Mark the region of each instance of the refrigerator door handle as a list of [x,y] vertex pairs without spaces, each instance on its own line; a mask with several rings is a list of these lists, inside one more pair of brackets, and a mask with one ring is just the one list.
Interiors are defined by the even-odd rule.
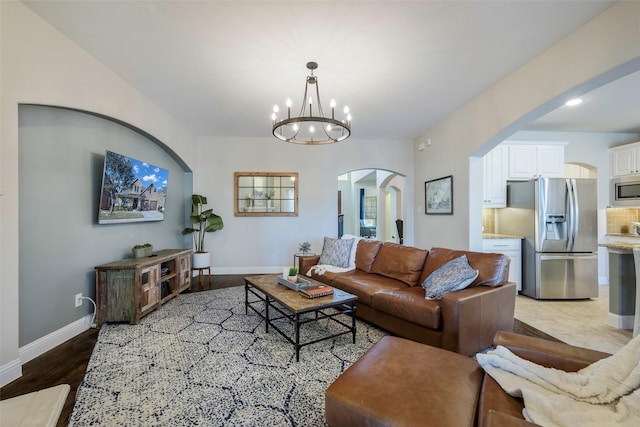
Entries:
[[574,213],[573,204],[573,198],[572,191],[573,189],[571,185],[570,179],[566,178],[565,181],[566,189],[567,219],[568,223],[567,230],[567,236],[566,251],[571,253],[572,249],[572,245],[573,223],[573,211]]
[[570,179],[572,190],[573,200],[572,223],[572,232],[571,230],[572,236],[571,248],[572,252],[575,248],[575,245],[579,229],[579,204],[576,179]]

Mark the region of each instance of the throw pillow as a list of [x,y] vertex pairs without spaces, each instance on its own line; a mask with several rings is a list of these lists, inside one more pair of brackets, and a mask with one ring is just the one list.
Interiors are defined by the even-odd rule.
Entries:
[[470,285],[478,276],[479,271],[472,268],[469,264],[466,255],[463,255],[444,264],[425,279],[422,285],[425,289],[425,299],[432,300],[439,300],[447,293],[463,289]]
[[363,239],[362,238],[357,236],[346,234],[345,234],[340,238],[346,240],[350,239],[354,239],[353,242],[352,248],[350,252],[349,263],[348,268],[350,268],[355,269],[356,267],[355,263],[356,253],[359,243],[359,241]]
[[322,252],[318,264],[321,265],[332,265],[338,267],[347,268],[349,265],[350,253],[355,239],[336,239],[325,237]]

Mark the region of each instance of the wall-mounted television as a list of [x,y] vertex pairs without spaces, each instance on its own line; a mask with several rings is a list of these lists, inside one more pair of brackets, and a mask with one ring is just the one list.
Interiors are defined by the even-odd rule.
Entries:
[[151,221],[160,221],[164,219],[168,177],[168,170],[107,150],[104,164],[99,211],[98,224],[106,224]]

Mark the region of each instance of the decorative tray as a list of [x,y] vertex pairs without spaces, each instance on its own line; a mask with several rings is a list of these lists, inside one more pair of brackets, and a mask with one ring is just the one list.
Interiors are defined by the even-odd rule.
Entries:
[[298,276],[297,283],[293,283],[289,281],[281,275],[279,275],[278,277],[277,275],[278,283],[291,289],[296,291],[300,291],[301,288],[306,287],[310,285],[310,282]]

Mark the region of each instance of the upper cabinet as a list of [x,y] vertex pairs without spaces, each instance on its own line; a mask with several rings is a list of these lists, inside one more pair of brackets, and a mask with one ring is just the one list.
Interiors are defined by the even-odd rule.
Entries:
[[633,143],[621,146],[610,149],[610,164],[611,176],[616,177],[630,175],[636,175],[640,174],[640,142]]
[[527,180],[539,177],[565,177],[564,152],[564,143],[555,143],[551,142],[537,143],[526,141],[517,142],[507,141],[492,150],[483,157],[483,208],[505,208],[507,204],[506,190],[507,180]]
[[504,146],[498,146],[483,157],[483,208],[499,208],[506,207],[506,186],[508,158],[508,148]]
[[526,180],[541,177],[564,177],[564,144],[553,145],[547,143],[534,143],[530,141],[515,144],[511,141],[506,145],[509,151],[508,168],[508,179],[515,180]]

